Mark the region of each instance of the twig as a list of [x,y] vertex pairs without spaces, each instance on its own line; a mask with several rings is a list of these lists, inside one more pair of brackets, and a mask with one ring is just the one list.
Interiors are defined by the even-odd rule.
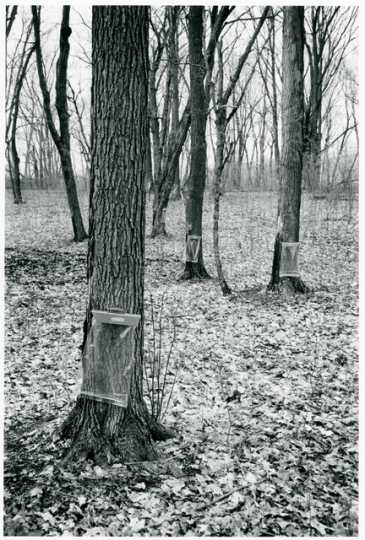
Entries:
[[[250,487],[250,486],[247,482],[246,484],[239,487],[235,488],[224,494],[209,502],[204,504],[196,510],[200,511],[204,510],[208,508],[227,498],[234,493],[240,491],[245,488]],[[259,482],[255,482],[255,484],[251,487],[255,486],[255,487],[259,485],[265,481],[265,479],[263,479]]]
[[230,495],[243,489],[247,487],[248,487],[248,485],[244,485],[237,488],[235,488],[231,490],[227,493],[220,496],[215,499],[214,500],[204,504],[200,507],[199,506],[198,511],[201,511],[206,509],[229,497]]

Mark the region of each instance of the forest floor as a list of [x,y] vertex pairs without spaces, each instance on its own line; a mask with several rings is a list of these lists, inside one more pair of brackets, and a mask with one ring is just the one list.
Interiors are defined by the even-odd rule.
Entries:
[[[177,331],[168,377],[178,374],[164,422],[178,433],[178,437],[156,445],[161,458],[153,462],[102,467],[87,461],[83,467],[64,466],[61,459],[64,446],[58,439],[57,429],[70,410],[80,387],[80,349],[87,294],[85,271],[87,243],[73,244],[66,200],[63,192],[24,192],[25,205],[14,206],[7,193],[6,242],[5,456],[5,535],[43,535],[176,536],[183,535],[328,536],[357,534],[358,340],[358,250],[357,209],[345,201],[312,200],[305,194],[302,208],[300,265],[303,279],[310,288],[309,294],[289,296],[267,292],[275,231],[276,193],[228,193],[222,198],[221,249],[223,265],[233,296],[223,299],[216,279],[211,238],[212,202],[207,196],[204,213],[204,257],[213,280],[187,283],[175,280],[182,268],[184,217],[182,201],[171,202],[167,214],[168,239],[146,239],[146,350],[151,346],[150,296],[156,306],[164,304],[162,352],[167,356],[173,314]],[[147,229],[149,233],[152,205],[148,205]],[[83,212],[87,215],[87,196],[82,196]]]

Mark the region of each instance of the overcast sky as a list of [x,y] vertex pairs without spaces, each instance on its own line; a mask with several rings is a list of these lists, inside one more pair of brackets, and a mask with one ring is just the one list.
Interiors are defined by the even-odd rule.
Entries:
[[[70,25],[72,29],[72,34],[70,40],[69,79],[73,87],[76,91],[80,88],[82,91],[86,102],[89,103],[90,96],[91,74],[90,66],[86,64],[87,57],[91,58],[91,6],[84,3],[72,3],[70,15]],[[48,34],[42,37],[42,46],[45,59],[49,61],[58,49],[59,31],[62,14],[62,5],[48,4],[42,8],[41,21],[41,31]],[[30,22],[31,14],[31,10],[30,6],[19,6],[18,14],[12,29],[8,44],[8,53],[11,53],[12,49],[15,45],[17,37],[20,33],[22,24],[22,17]],[[357,68],[357,57],[354,55],[347,58],[348,63],[356,72]],[[339,103],[339,109],[336,121],[342,123],[342,118],[344,109],[342,103]],[[73,156],[76,167],[78,159],[78,152],[74,152]],[[242,53],[242,45],[237,47],[237,52]],[[240,12],[245,6],[237,6]],[[247,35],[244,35],[243,39],[247,40]]]

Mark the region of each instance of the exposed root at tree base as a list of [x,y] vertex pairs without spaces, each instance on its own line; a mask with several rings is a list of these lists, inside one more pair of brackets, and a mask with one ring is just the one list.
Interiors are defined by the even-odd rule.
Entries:
[[78,236],[73,238],[73,242],[77,243],[82,242],[87,239],[88,239],[88,235],[80,235],[82,236]]
[[272,291],[279,292],[277,293],[284,292],[293,294],[296,293],[308,293],[310,289],[304,283],[301,278],[295,277],[284,277],[279,279],[279,282],[275,282],[275,283],[271,280],[267,287],[267,290]]
[[153,239],[154,238],[161,237],[165,237],[163,238],[169,237],[169,235],[166,230],[165,228],[157,230],[152,230],[151,233],[150,237]]
[[119,462],[144,461],[157,458],[157,454],[153,444],[150,430],[146,421],[130,408],[123,408],[109,403],[101,402],[79,395],[75,406],[61,428],[61,437],[72,440],[65,456],[64,461],[78,461],[90,458],[100,464]]
[[199,263],[186,262],[184,270],[182,274],[178,277],[178,281],[183,281],[190,280],[195,278],[200,280],[207,279],[211,279],[211,277],[206,270],[203,264]]

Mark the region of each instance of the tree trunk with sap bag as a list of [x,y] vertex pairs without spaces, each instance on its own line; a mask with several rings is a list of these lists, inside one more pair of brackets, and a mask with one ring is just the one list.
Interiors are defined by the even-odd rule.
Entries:
[[[283,53],[282,57],[283,69],[282,124],[282,145],[280,175],[281,175],[278,214],[278,227],[275,241],[271,280],[268,286],[269,289],[277,289],[280,284],[292,290],[299,292],[304,292],[306,288],[299,275],[297,264],[299,241],[300,213],[303,153],[303,58],[304,36],[304,7],[284,7],[283,36]],[[284,264],[287,269],[283,272]]]
[[[72,440],[67,458],[91,457],[100,462],[147,460],[155,455],[151,438],[159,438],[143,399],[142,383],[145,207],[145,173],[148,120],[146,115],[148,75],[148,7],[94,6],[92,18],[93,43],[92,48],[92,145],[90,207],[90,232],[88,254],[89,303],[84,327],[83,364],[83,382],[80,395],[62,429],[63,436]],[[126,320],[125,327],[101,322],[104,317],[112,320],[120,318]],[[137,319],[141,317],[135,329],[128,321]],[[101,312],[123,312],[107,316]]]
[[185,267],[180,279],[190,279],[196,277],[201,279],[210,277],[205,268],[203,260],[202,231],[203,200],[206,176],[206,141],[207,103],[204,86],[205,70],[205,64],[203,54],[203,7],[194,6],[189,8],[188,25],[190,72],[191,100],[191,161],[190,174],[184,190],[186,229],[186,248]]

